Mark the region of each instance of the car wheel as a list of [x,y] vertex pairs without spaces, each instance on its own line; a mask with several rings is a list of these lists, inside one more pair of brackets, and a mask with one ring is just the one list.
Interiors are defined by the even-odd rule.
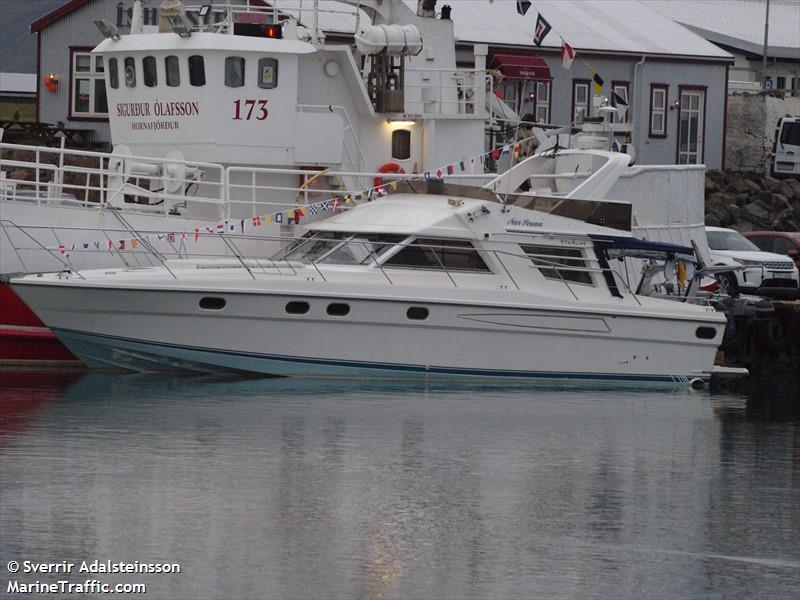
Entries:
[[720,291],[731,297],[737,297],[739,294],[739,286],[736,278],[733,273],[722,273],[719,278],[720,287]]

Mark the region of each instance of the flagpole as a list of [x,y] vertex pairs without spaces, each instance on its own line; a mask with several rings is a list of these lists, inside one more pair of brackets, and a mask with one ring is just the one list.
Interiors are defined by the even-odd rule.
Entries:
[[764,31],[763,58],[762,56],[762,89],[765,89],[767,76],[767,65],[768,43],[769,14],[770,4],[770,0],[766,0],[766,13]]

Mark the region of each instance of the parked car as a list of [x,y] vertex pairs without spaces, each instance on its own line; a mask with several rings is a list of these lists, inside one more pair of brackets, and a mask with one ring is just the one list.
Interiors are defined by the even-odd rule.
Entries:
[[796,265],[800,270],[800,232],[755,231],[742,234],[751,241],[763,251],[786,255],[792,258]]
[[800,284],[800,275],[796,266],[786,255],[764,252],[751,241],[735,230],[716,227],[706,227],[706,234],[714,265],[734,265],[739,262],[745,268],[719,274],[719,280],[723,290],[732,295],[742,292],[773,296],[780,295],[792,296],[797,294]]
[[800,177],[800,116],[787,116],[779,119],[776,128],[773,146],[771,174],[775,177]]

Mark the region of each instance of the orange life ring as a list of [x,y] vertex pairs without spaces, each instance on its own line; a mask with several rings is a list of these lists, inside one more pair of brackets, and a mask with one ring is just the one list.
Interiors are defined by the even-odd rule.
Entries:
[[[382,173],[405,174],[405,170],[398,164],[393,162],[388,162],[383,165],[379,168],[377,172]],[[381,177],[375,177],[374,182],[374,187],[378,187],[384,185],[383,181]]]

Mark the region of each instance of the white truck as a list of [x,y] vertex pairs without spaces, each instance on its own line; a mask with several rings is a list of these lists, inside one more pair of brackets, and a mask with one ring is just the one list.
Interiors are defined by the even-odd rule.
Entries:
[[800,116],[787,116],[780,119],[777,124],[775,135],[771,173],[773,177],[795,177],[800,178]]

